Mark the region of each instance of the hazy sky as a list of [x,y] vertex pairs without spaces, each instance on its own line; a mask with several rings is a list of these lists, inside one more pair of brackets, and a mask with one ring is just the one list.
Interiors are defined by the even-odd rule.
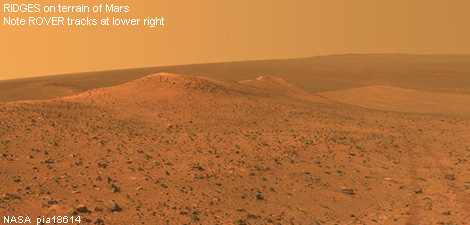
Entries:
[[129,5],[132,12],[125,14],[71,14],[65,15],[79,18],[87,16],[101,18],[106,16],[143,18],[156,16],[165,18],[165,26],[156,28],[132,27],[3,27],[3,16],[31,16],[31,14],[10,14],[0,11],[1,22],[0,27],[0,79],[89,71],[196,63],[260,59],[287,58],[348,53],[406,53],[433,54],[456,53],[461,54],[470,53],[470,33],[468,26],[470,19],[470,1],[466,0],[278,0],[156,0],[112,1],[106,0],[22,1],[3,1],[2,4],[23,2],[44,4],[53,2],[67,5],[109,3]]

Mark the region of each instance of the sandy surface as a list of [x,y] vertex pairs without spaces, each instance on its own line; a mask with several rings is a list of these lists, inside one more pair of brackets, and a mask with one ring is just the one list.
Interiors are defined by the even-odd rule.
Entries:
[[396,111],[401,112],[439,114],[445,115],[466,116],[470,116],[470,95],[460,94],[454,94],[430,92],[380,85],[375,85],[351,89],[318,93],[321,95],[330,99],[340,102],[367,108]]
[[117,86],[92,90],[73,96],[53,100],[0,103],[0,193],[4,195],[0,202],[0,215],[28,215],[33,218],[37,216],[79,215],[91,224],[323,224],[467,224],[470,219],[470,120],[456,117],[380,111],[340,104],[313,94],[281,79],[266,77],[239,82],[171,74],[156,74]]

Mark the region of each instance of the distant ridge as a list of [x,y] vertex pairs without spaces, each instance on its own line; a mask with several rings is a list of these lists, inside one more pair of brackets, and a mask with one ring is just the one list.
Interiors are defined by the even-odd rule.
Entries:
[[[147,75],[163,72],[201,76],[231,80],[244,80],[265,75],[271,75],[299,85],[308,90],[315,92],[331,91],[378,84],[431,91],[470,94],[470,55],[417,55],[395,54],[350,54],[348,55],[335,55],[296,59],[235,62],[172,66],[83,73],[0,81],[0,101],[8,101],[34,99],[46,99],[74,94],[93,89],[119,85]],[[50,85],[66,87],[68,89],[50,90]]]
[[127,83],[111,87],[100,88],[63,98],[67,101],[92,102],[95,104],[107,105],[138,104],[145,102],[149,106],[158,104],[162,101],[174,101],[184,102],[188,100],[195,99],[200,102],[210,99],[217,101],[224,99],[234,99],[255,97],[259,99],[269,98],[269,100],[281,98],[289,98],[293,100],[324,102],[324,99],[302,89],[279,78],[271,77],[261,77],[257,79],[239,82],[235,82],[226,80],[167,73],[160,73],[146,76]]
[[470,116],[470,95],[454,94],[428,92],[382,85],[374,85],[372,86],[368,86],[344,90],[319,93],[320,95],[339,102],[358,106],[368,108],[401,112],[438,114],[449,115]]

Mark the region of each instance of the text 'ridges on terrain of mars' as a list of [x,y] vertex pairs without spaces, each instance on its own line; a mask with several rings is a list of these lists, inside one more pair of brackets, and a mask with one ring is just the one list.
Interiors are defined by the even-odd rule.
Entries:
[[141,17],[129,17],[132,7],[128,5],[107,4],[87,5],[83,4],[79,5],[67,5],[67,3],[60,3],[53,5],[49,5],[34,3],[27,4],[7,3],[3,3],[3,26],[27,26],[31,27],[54,26],[119,26],[123,27],[130,26],[143,26],[153,28],[166,25],[164,17],[153,16]]

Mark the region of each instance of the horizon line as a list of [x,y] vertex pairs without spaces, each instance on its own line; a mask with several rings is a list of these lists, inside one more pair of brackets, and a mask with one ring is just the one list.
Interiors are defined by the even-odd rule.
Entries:
[[7,82],[24,80],[38,78],[38,79],[52,77],[72,75],[76,75],[94,73],[121,71],[135,70],[142,69],[149,69],[163,67],[174,67],[185,66],[204,65],[219,64],[230,63],[253,62],[271,61],[292,60],[297,60],[317,58],[326,57],[345,56],[374,55],[391,55],[414,56],[470,56],[470,53],[462,54],[452,54],[432,53],[426,54],[404,53],[340,53],[338,54],[332,54],[300,57],[286,58],[257,59],[249,60],[218,61],[195,63],[170,64],[166,65],[159,65],[138,67],[116,68],[117,69],[100,70],[80,71],[63,73],[51,74],[41,74],[37,75],[20,77],[14,78],[0,79],[0,82]]

